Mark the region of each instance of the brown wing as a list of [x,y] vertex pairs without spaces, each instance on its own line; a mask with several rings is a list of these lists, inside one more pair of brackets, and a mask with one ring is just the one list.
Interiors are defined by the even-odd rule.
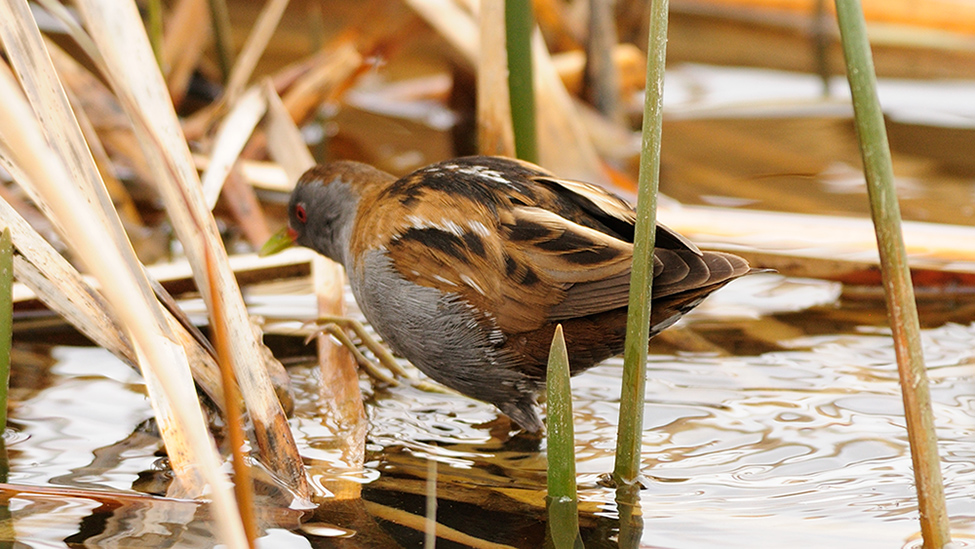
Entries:
[[[559,179],[529,164],[499,158],[474,158],[451,160],[447,171],[426,169],[398,181],[389,192],[390,198],[398,196],[394,209],[360,218],[372,218],[380,229],[361,227],[367,235],[390,231],[386,246],[399,271],[413,282],[457,294],[482,311],[491,311],[500,329],[509,334],[532,331],[548,323],[592,315],[624,307],[628,299],[635,212],[623,199],[589,184]],[[730,255],[702,252],[682,236],[658,224],[654,272],[654,298],[659,298],[715,284],[747,272],[747,265],[735,263]]]

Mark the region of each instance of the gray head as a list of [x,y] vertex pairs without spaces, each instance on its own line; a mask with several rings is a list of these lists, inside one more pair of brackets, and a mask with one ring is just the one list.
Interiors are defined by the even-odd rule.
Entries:
[[350,263],[349,243],[363,193],[376,183],[388,181],[392,176],[365,164],[342,161],[314,167],[302,175],[291,196],[288,207],[289,223],[294,241],[348,267]]

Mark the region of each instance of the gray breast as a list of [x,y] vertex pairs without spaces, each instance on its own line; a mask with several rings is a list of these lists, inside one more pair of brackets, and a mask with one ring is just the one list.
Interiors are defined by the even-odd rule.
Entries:
[[491,322],[478,323],[478,313],[459,295],[417,285],[395,274],[391,260],[384,250],[373,250],[365,253],[357,272],[350,276],[356,300],[369,322],[394,352],[406,358],[423,372],[438,382],[471,397],[498,405],[503,410],[511,403],[524,399],[524,392],[534,393],[539,384],[515,369],[516,358],[498,351],[505,337]]

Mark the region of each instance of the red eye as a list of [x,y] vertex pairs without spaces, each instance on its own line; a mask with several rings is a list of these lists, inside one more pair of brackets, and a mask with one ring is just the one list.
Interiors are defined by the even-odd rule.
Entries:
[[295,206],[295,216],[297,220],[303,224],[307,222],[307,215],[305,207],[302,203]]

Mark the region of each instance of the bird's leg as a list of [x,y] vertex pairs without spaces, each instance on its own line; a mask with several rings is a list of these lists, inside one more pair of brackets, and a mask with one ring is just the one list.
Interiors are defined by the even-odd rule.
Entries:
[[329,321],[329,323],[318,325],[318,332],[311,334],[308,339],[309,340],[320,333],[325,332],[336,338],[353,356],[359,366],[369,375],[378,381],[391,386],[398,386],[399,382],[393,377],[388,375],[384,372],[374,363],[364,356],[355,344],[341,327],[335,323]]
[[[421,379],[413,372],[402,367],[395,359],[389,351],[367,332],[363,324],[354,319],[336,316],[322,316],[317,321],[320,329],[333,335],[351,352],[360,366],[371,376],[380,381],[397,387],[399,383],[397,378],[406,380],[408,385],[429,392],[450,392],[448,389]],[[375,355],[381,365],[394,375],[392,377],[386,374],[374,363],[365,357],[344,331],[348,329],[355,333],[362,345]]]

